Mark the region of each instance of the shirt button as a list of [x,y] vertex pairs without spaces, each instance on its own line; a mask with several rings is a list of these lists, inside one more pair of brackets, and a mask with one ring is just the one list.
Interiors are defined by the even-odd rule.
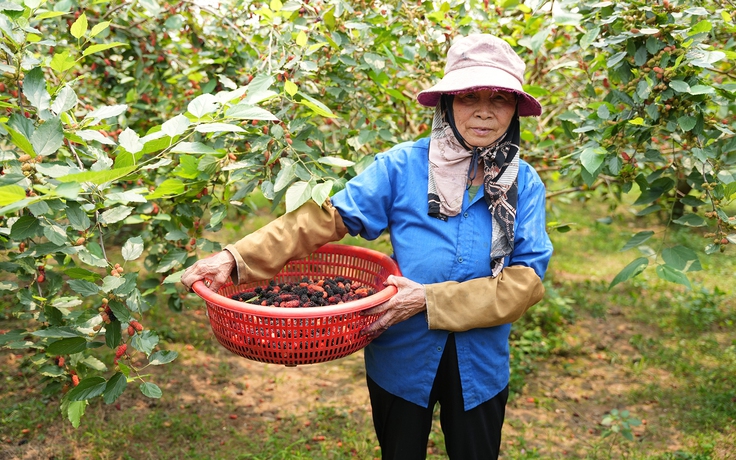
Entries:
[[469,214],[470,213],[466,212],[463,214],[463,217],[468,218]]
[[437,347],[437,352],[441,352],[442,351],[442,347]]
[[458,257],[457,260],[460,264],[461,263],[463,262],[463,258],[462,257]]

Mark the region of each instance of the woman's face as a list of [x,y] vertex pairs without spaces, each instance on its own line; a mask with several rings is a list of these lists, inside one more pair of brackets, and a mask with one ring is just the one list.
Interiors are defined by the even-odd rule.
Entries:
[[510,92],[487,90],[479,90],[456,95],[453,99],[453,108],[455,123],[459,132],[468,144],[475,147],[485,147],[499,139],[507,130],[515,113],[516,103],[516,95]]

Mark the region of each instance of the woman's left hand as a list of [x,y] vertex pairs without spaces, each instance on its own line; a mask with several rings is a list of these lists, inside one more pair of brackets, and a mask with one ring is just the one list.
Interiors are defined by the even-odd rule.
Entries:
[[398,289],[397,294],[393,296],[390,300],[382,304],[364,311],[362,315],[378,314],[382,314],[374,323],[361,330],[361,335],[378,336],[392,325],[405,320],[426,309],[426,302],[424,286],[407,278],[390,275],[384,284],[394,286]]

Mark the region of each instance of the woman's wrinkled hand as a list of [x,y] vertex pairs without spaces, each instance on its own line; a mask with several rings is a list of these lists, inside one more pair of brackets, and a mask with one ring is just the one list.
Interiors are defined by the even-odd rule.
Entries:
[[395,286],[398,290],[397,294],[393,296],[390,300],[380,305],[371,308],[362,312],[363,315],[378,314],[382,314],[374,323],[361,330],[361,335],[378,336],[391,326],[397,323],[405,320],[426,309],[426,299],[424,286],[407,278],[391,275],[386,280],[385,285]]
[[224,250],[209,257],[199,260],[185,270],[181,277],[181,283],[190,291],[195,282],[201,280],[209,280],[209,288],[216,293],[222,286],[228,282],[231,273],[235,266],[236,262],[234,258],[230,252]]

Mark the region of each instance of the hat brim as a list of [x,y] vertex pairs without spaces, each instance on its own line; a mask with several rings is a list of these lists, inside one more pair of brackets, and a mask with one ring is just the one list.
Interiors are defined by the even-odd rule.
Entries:
[[518,105],[519,116],[540,116],[542,111],[541,105],[535,98],[524,91],[519,81],[508,73],[500,69],[483,66],[473,66],[455,70],[444,76],[442,80],[429,89],[421,91],[417,96],[417,101],[422,105],[435,108],[442,94],[456,94],[485,89],[495,89],[513,92],[519,96]]

